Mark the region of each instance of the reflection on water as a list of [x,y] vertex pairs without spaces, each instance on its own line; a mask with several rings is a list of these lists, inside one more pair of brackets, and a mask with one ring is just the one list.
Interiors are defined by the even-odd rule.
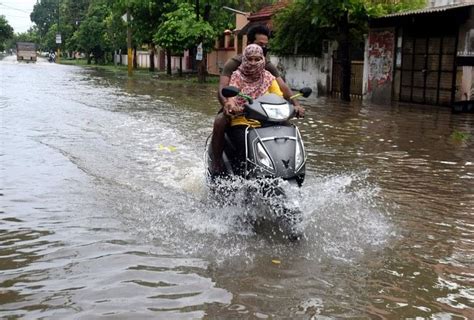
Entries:
[[[302,190],[290,190],[292,203],[303,211],[305,240],[292,245],[270,233],[257,233],[241,218],[259,209],[242,205],[244,192],[234,195],[238,201],[222,206],[215,203],[204,183],[203,148],[216,110],[215,85],[202,86],[155,81],[137,74],[132,80],[108,72],[44,63],[25,65],[6,60],[0,62],[3,86],[0,101],[2,142],[1,146],[0,279],[0,316],[29,318],[89,319],[102,317],[152,319],[229,318],[281,318],[304,319],[326,316],[333,318],[472,318],[474,291],[472,284],[474,225],[473,115],[452,115],[447,109],[427,106],[366,106],[356,102],[349,105],[323,98],[306,100],[307,118],[298,121],[308,152],[308,175]],[[456,140],[456,131],[472,137]],[[27,80],[35,84],[26,90],[21,86]]]

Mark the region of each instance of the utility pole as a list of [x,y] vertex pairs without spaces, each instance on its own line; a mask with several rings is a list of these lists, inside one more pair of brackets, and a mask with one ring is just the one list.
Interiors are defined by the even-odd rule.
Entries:
[[[206,75],[207,71],[206,64],[207,55],[203,48],[203,40],[201,37],[200,42],[197,48],[195,57],[197,66],[198,76],[198,82],[202,83],[206,81]],[[203,21],[208,21],[211,7],[207,3],[203,17]],[[196,20],[199,21],[200,19],[200,4],[199,0],[195,0],[196,10]]]
[[132,47],[132,40],[131,25],[130,27],[131,21],[131,17],[129,8],[127,8],[126,18],[127,24],[127,57],[128,75],[130,78],[133,74],[133,66]]
[[61,38],[60,29],[60,0],[58,0],[58,18],[57,27],[56,42],[58,45],[56,59],[56,61],[59,65],[60,61],[60,56],[61,50],[60,48],[62,40]]

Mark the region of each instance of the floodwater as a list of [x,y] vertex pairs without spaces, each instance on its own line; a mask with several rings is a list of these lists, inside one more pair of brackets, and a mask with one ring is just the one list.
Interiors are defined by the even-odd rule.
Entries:
[[17,64],[11,56],[0,62],[0,114],[1,118],[0,181],[0,318],[17,319],[455,319],[474,319],[474,114],[451,114],[448,108],[416,105],[366,106],[359,103],[345,104],[334,99],[314,98],[305,101],[307,117],[298,121],[308,154],[307,178],[301,190],[295,191],[291,200],[303,211],[304,240],[292,244],[267,232],[257,232],[241,218],[253,209],[235,202],[219,207],[209,194],[205,184],[203,155],[205,140],[210,131],[217,104],[215,96],[216,85],[179,84],[152,80],[137,74],[132,81],[116,73],[48,63]]

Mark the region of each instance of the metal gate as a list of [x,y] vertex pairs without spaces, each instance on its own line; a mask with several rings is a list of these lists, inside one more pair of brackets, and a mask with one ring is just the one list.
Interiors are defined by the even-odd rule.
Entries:
[[454,93],[455,79],[455,60],[457,41],[456,36],[450,35],[426,36],[414,36],[408,35],[403,37],[401,73],[400,92],[400,101],[442,105],[449,105],[452,101]]
[[[353,98],[362,99],[363,77],[363,73],[364,61],[351,61],[351,73],[350,96]],[[333,59],[331,86],[331,91],[332,95],[340,96],[341,92],[342,72],[342,65],[340,60]]]

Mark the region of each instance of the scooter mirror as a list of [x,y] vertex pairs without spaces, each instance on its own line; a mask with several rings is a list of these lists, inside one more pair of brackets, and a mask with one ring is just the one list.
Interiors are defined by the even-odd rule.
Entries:
[[222,89],[222,95],[227,98],[233,97],[237,96],[240,92],[240,91],[237,87],[231,86],[227,86]]
[[303,95],[302,96],[306,98],[310,96],[312,92],[312,89],[308,87],[301,88],[299,92]]

